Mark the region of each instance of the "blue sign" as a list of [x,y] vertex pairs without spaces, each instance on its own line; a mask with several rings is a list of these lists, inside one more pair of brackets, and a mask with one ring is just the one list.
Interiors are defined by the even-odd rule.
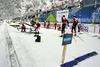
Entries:
[[64,34],[62,45],[64,45],[71,44],[72,38],[72,34]]

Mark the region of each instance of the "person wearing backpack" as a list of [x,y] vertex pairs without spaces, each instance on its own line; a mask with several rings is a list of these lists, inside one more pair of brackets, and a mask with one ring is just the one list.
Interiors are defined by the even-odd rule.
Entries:
[[62,18],[61,16],[62,24],[61,36],[59,37],[61,37],[65,34],[66,22],[69,28],[69,23],[64,14]]
[[78,21],[75,15],[73,17],[73,21],[72,30],[71,31],[73,35],[73,29],[75,33],[75,37],[76,35],[76,27],[78,23]]

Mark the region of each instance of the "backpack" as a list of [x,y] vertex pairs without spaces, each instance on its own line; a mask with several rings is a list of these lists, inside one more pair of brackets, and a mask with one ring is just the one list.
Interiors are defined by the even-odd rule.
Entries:
[[77,26],[78,22],[78,19],[76,17],[75,19],[75,23]]

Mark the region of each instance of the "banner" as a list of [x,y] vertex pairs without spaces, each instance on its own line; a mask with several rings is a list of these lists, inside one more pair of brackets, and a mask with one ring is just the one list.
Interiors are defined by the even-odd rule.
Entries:
[[64,34],[62,45],[64,45],[71,44],[72,38],[72,34]]
[[99,35],[100,33],[100,27],[99,29]]
[[96,25],[97,24],[92,24],[90,25],[95,27]]
[[89,28],[88,26],[81,26],[80,30],[84,32],[88,32]]
[[56,18],[58,22],[62,23],[61,18],[64,14],[67,20],[68,18],[69,11],[68,10],[64,10],[62,11],[57,11],[57,15]]

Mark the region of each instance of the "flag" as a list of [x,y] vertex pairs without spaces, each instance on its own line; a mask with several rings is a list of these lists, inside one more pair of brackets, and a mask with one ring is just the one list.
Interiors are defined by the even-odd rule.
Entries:
[[56,8],[58,5],[59,4],[56,4]]
[[66,0],[66,5],[68,3]]
[[52,6],[55,7],[55,5]]
[[61,5],[63,5],[63,2],[61,2]]
[[51,9],[51,6],[49,6],[49,9]]
[[65,6],[66,1],[64,1],[63,3]]
[[53,7],[51,4],[51,9]]
[[99,35],[100,33],[100,27],[99,29]]
[[48,9],[48,7],[45,8]]
[[60,3],[58,3],[58,6],[60,6]]
[[75,1],[76,0],[72,1],[75,2]]
[[62,11],[62,8],[60,8],[60,11]]
[[48,8],[49,9],[50,9],[49,5]]
[[44,8],[42,8],[42,11],[44,11]]
[[46,7],[43,9],[46,10]]
[[70,0],[69,4],[70,3],[71,5],[72,1],[73,0]]
[[62,4],[63,3],[60,3],[60,7]]
[[54,7],[56,7],[56,3],[55,2]]
[[30,13],[26,14],[29,15],[29,14]]

